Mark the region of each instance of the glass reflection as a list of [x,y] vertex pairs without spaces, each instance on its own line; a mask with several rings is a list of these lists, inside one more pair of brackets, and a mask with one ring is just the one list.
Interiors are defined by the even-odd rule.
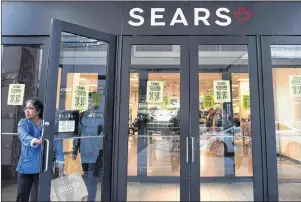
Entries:
[[281,201],[301,201],[301,196],[299,193],[301,182],[300,166],[301,158],[301,126],[300,122],[301,114],[301,70],[301,45],[273,45],[271,47],[273,70],[274,111],[275,115],[275,124],[276,142],[277,160],[279,199]]
[[[24,118],[23,108],[24,101],[33,98],[37,98],[39,92],[38,87],[41,57],[42,50],[40,45],[31,45],[2,45],[1,60],[2,60],[1,73],[1,144],[1,167],[2,171],[1,176],[1,193],[3,201],[12,201],[16,200],[17,196],[16,192],[17,188],[17,178],[18,174],[16,171],[21,149],[21,144],[17,134],[17,126],[20,119]],[[10,84],[25,84],[25,90],[22,105],[7,105],[8,93]]]
[[[227,200],[232,201],[253,200],[253,176],[252,153],[251,117],[250,100],[249,78],[248,69],[248,50],[246,45],[199,45],[199,110],[200,157],[200,177],[207,178],[208,183],[202,183],[201,178],[200,190],[201,201],[220,201]],[[208,72],[212,73],[202,73],[202,71]],[[236,181],[244,181],[239,183]]]
[[[79,137],[63,138],[60,136],[55,136],[55,140],[59,139],[62,141],[65,159],[64,160],[64,174],[70,174],[79,173],[81,174],[88,193],[86,197],[78,200],[97,201],[101,201],[101,193],[104,161],[103,158],[103,135],[105,128],[104,122],[105,104],[105,93],[107,54],[107,43],[88,38],[67,33],[62,33],[60,60],[60,66],[58,74],[58,85],[56,101],[56,106],[57,110],[75,110],[79,111]],[[54,180],[58,176],[54,168]]]
[[[132,45],[132,51],[131,64],[129,102],[129,117],[128,158],[128,183],[127,200],[130,201],[179,201],[180,161],[180,78],[179,70],[180,60],[180,46],[176,45]],[[164,177],[174,177],[174,183]]]

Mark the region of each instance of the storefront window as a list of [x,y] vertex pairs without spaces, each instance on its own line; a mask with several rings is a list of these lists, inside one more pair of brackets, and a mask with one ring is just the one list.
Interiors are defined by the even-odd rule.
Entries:
[[[2,143],[1,162],[2,173],[1,175],[2,201],[9,201],[16,200],[17,180],[17,174],[16,170],[21,150],[21,146],[17,134],[17,125],[20,119],[24,117],[23,109],[24,103],[27,99],[37,98],[38,94],[38,80],[40,68],[41,56],[42,51],[40,45],[2,45],[1,88],[1,139]],[[14,87],[21,89],[23,89],[22,84],[25,90],[21,90],[17,93],[12,93]]]
[[275,124],[276,140],[277,158],[279,198],[280,201],[300,201],[301,199],[300,191],[301,181],[300,167],[301,161],[301,46],[295,45],[273,45],[271,47],[273,70],[274,109],[275,115]]

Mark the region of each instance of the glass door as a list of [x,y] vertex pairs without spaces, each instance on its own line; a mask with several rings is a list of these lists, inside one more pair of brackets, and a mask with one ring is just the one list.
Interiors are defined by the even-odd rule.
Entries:
[[123,37],[123,42],[121,79],[120,116],[119,147],[119,166],[120,186],[118,192],[118,201],[189,201],[189,196],[190,154],[189,146],[190,142],[189,137],[189,78],[188,37],[157,37]]
[[[2,56],[1,77],[1,94],[2,98],[1,107],[1,142],[2,148],[1,153],[1,167],[2,171],[1,176],[1,201],[16,201],[17,197],[18,183],[18,173],[16,170],[21,154],[21,148],[22,144],[18,136],[18,122],[24,118],[24,104],[27,100],[32,98],[43,99],[44,95],[45,87],[42,83],[39,84],[38,80],[43,80],[46,72],[49,47],[49,41],[48,37],[2,37],[2,41],[1,52]],[[24,84],[24,94],[19,97],[21,101],[17,101],[15,93],[11,94],[11,86],[19,86]]]
[[114,85],[115,49],[116,38],[111,35],[54,19],[52,23],[49,64],[47,78],[44,118],[44,130],[43,159],[39,182],[39,201],[60,200],[81,200],[85,198],[89,201],[106,201],[110,200],[111,173],[112,125]]
[[263,37],[263,49],[264,73],[266,76],[264,87],[266,94],[265,101],[267,121],[268,121],[266,131],[268,158],[268,166],[270,178],[269,186],[272,201],[301,201],[301,195],[299,190],[301,185],[300,165],[301,161],[301,127],[300,123],[301,117],[301,66],[301,37],[288,37],[280,36],[278,37]]
[[192,154],[191,171],[191,186],[190,193],[192,201],[251,201],[258,200],[262,197],[258,191],[262,189],[262,184],[260,183],[261,165],[259,119],[260,121],[258,106],[259,106],[257,77],[256,48],[255,38],[251,37],[191,37],[190,40],[190,67],[191,123]]

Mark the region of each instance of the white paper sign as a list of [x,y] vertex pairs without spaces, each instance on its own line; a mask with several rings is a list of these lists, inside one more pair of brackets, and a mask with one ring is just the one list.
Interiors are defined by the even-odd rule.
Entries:
[[148,103],[161,104],[163,103],[163,90],[164,82],[162,81],[148,81],[147,84],[147,101]]
[[296,97],[300,97],[301,95],[301,75],[296,75],[294,76],[289,76],[289,83],[291,95],[295,96]]
[[59,121],[58,131],[59,133],[62,132],[74,132],[75,130],[75,121],[73,120],[65,120],[63,121]]
[[230,85],[230,84],[229,80],[215,80],[214,83],[213,88],[214,86],[214,101],[218,103],[229,102],[231,102]]
[[88,87],[84,85],[76,85],[78,86],[74,86],[72,96],[72,108],[73,110],[77,110],[84,111],[88,109]]
[[7,101],[7,105],[23,105],[24,96],[25,88],[25,84],[9,84],[9,87]]

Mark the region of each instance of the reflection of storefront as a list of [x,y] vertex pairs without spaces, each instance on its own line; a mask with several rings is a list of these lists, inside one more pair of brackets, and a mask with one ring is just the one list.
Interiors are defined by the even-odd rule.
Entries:
[[[92,130],[79,139],[88,139],[86,148],[90,156],[103,154],[104,164],[98,164],[104,176],[97,181],[97,200],[152,200],[156,201],[173,200],[217,201],[226,199],[233,200],[260,200],[299,199],[294,191],[301,181],[298,171],[301,159],[300,96],[299,74],[300,62],[300,38],[301,30],[294,25],[299,23],[293,14],[300,10],[301,4],[290,2],[285,3],[227,2],[223,4],[190,2],[186,4],[162,2],[135,3],[131,2],[47,2],[15,3],[3,2],[3,48],[2,95],[8,94],[8,84],[25,84],[25,100],[31,96],[46,100],[46,117],[52,120],[56,110],[79,110],[84,120],[83,126]],[[16,133],[16,124],[22,113],[21,106],[6,105],[8,100],[2,100],[3,151],[7,153],[2,164],[6,173],[10,173],[3,182],[9,186],[15,186],[16,176],[15,170],[19,149]],[[74,138],[63,139],[66,173],[80,172],[85,174],[83,162],[88,158],[82,153],[73,161]],[[45,186],[41,188],[42,197],[49,195],[50,178],[40,174]],[[74,24],[58,21],[50,33],[51,18],[70,22]],[[45,136],[52,141],[53,135],[46,129]],[[21,15],[12,17],[9,11],[13,10]],[[200,17],[209,11],[210,15],[207,20]],[[25,21],[22,17],[30,12]],[[266,18],[267,14],[276,18]],[[275,35],[284,37],[270,37]]]

